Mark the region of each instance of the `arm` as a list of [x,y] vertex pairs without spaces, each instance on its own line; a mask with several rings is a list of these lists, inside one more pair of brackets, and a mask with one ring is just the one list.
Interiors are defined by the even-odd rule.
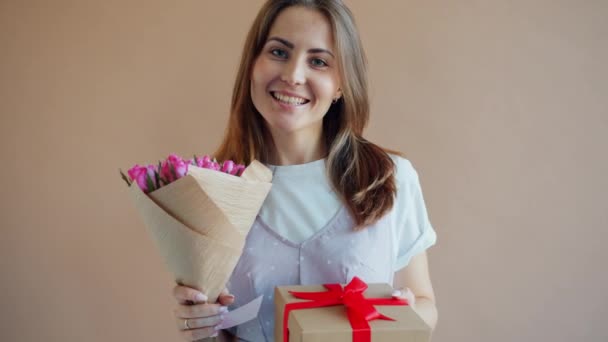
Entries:
[[437,323],[438,314],[435,302],[435,296],[430,277],[428,263],[426,251],[414,256],[406,267],[394,273],[394,278],[393,287],[397,289],[408,287],[415,296],[415,304],[411,306],[429,326],[434,330]]

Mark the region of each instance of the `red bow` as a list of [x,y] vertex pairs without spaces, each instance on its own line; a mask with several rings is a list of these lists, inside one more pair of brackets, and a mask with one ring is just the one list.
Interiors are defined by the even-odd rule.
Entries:
[[393,319],[381,314],[375,309],[374,305],[408,305],[407,300],[394,298],[365,298],[363,295],[364,291],[368,288],[367,284],[357,277],[354,277],[350,283],[343,288],[340,284],[323,284],[329,291],[319,292],[303,292],[289,291],[294,297],[302,299],[309,299],[309,302],[286,303],[283,320],[283,338],[284,342],[288,342],[289,337],[288,326],[289,313],[293,310],[331,306],[342,305],[346,306],[348,318],[350,322],[353,332],[353,342],[371,342],[371,330],[368,321],[379,319],[395,321]]

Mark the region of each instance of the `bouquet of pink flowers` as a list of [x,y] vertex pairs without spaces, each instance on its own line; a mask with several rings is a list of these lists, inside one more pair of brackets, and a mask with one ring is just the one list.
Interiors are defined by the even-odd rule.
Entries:
[[173,154],[156,165],[141,166],[137,165],[128,170],[128,176],[120,171],[122,177],[130,187],[130,192],[146,226],[149,230],[170,271],[174,274],[177,283],[205,290],[211,303],[215,301],[225,286],[242,252],[246,236],[270,189],[272,176],[270,170],[255,160],[248,167],[229,161],[219,163],[208,156],[187,160]]
[[165,161],[161,162],[156,165],[141,166],[137,164],[128,170],[129,178],[120,170],[122,178],[128,183],[129,187],[134,180],[145,193],[151,192],[180,178],[185,176],[188,172],[189,165],[219,171],[233,175],[240,176],[246,167],[241,164],[236,164],[230,160],[225,161],[221,164],[207,155],[199,158],[195,155],[193,159],[185,160],[174,154],[170,154]]

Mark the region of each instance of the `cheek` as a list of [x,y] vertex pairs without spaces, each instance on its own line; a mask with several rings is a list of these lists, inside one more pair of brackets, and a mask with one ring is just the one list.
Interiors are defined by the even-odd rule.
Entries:
[[262,82],[260,78],[260,74],[258,70],[254,69],[252,73],[251,82],[251,88],[252,94],[257,95],[260,91],[261,85],[262,87]]
[[324,97],[328,97],[333,98],[335,95],[336,91],[339,87],[337,75],[329,74],[327,74],[323,76],[325,77],[319,79],[318,86],[319,90],[324,94]]
[[324,78],[326,79],[321,79],[316,82],[313,86],[313,90],[316,96],[319,101],[325,102],[333,100],[336,90],[338,86],[334,80],[330,78]]
[[256,94],[263,90],[263,83],[264,74],[265,74],[263,70],[264,69],[262,64],[260,61],[256,61],[254,64],[252,71],[251,79],[252,93]]
[[262,87],[262,89],[257,89],[262,91],[267,87],[269,82],[272,80],[274,73],[272,66],[268,63],[262,58],[255,62],[252,72],[252,82],[257,88]]

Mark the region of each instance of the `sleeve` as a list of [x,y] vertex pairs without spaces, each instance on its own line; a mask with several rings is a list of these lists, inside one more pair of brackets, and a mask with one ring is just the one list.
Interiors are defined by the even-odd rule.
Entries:
[[397,271],[408,265],[412,257],[424,251],[435,244],[437,238],[436,233],[431,224],[428,216],[417,172],[409,161],[400,157],[396,157],[397,177],[396,175],[397,187],[397,193],[395,203],[395,230],[394,249],[396,253],[395,267],[394,271]]

